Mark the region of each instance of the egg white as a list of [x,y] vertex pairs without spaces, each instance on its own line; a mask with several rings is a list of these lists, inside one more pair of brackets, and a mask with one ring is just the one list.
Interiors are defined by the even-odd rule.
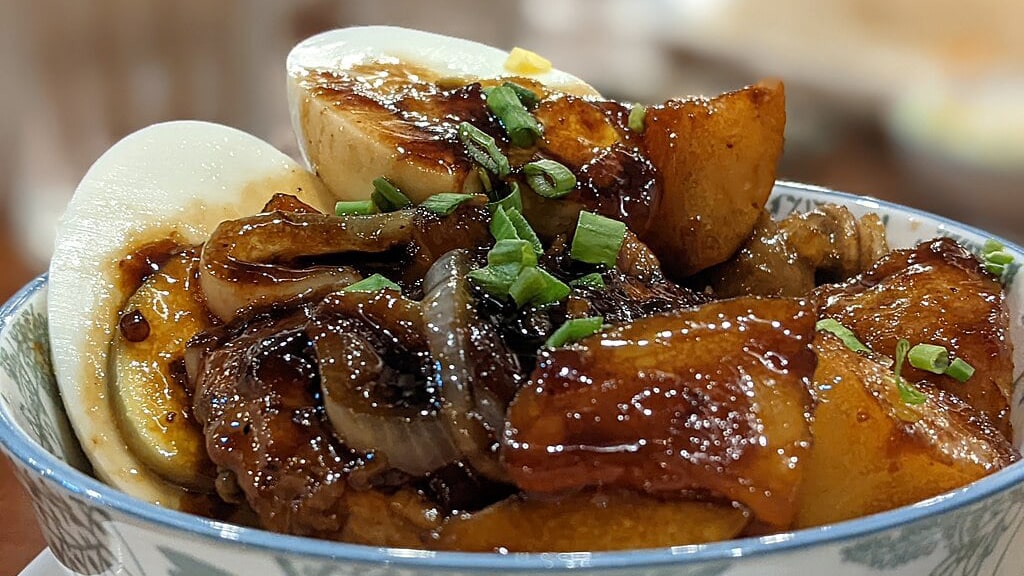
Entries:
[[[595,89],[577,77],[557,69],[538,74],[523,74],[506,69],[507,51],[472,41],[406,28],[383,26],[367,26],[331,30],[304,40],[293,48],[287,58],[289,109],[293,127],[303,157],[310,170],[318,173],[337,197],[352,200],[365,199],[372,191],[372,179],[382,175],[399,179],[410,185],[402,190],[416,202],[431,194],[446,191],[473,192],[477,190],[455,190],[451,177],[443,168],[424,166],[411,167],[403,161],[403,152],[378,142],[375,130],[365,130],[362,116],[317,103],[303,88],[303,80],[312,72],[341,72],[371,63],[410,64],[434,72],[439,77],[456,77],[468,80],[515,76],[531,78],[554,90],[584,96],[600,96]],[[304,122],[304,107],[314,110],[305,114],[319,118],[314,122]]]
[[54,368],[69,418],[98,476],[112,486],[145,500],[176,508],[182,504],[183,492],[144,468],[127,448],[119,430],[107,388],[107,366],[109,347],[120,308],[129,295],[116,279],[117,262],[127,255],[133,244],[175,236],[184,243],[204,242],[219,222],[259,212],[273,192],[292,193],[321,210],[332,204],[319,182],[293,160],[260,139],[234,129],[210,123],[185,121],[150,126],[124,138],[97,160],[80,183],[58,227],[56,243],[49,276],[48,315]]

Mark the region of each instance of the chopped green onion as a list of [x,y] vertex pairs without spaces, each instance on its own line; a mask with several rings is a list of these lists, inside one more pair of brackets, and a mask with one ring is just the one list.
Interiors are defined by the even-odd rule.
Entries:
[[965,361],[959,358],[957,358],[952,361],[944,373],[962,383],[963,383],[970,379],[975,372],[975,368]]
[[498,241],[505,240],[520,240],[518,233],[508,216],[507,211],[499,205],[492,215],[490,226],[490,231],[493,237]]
[[948,350],[942,346],[927,344],[918,344],[909,349],[908,359],[913,367],[933,373],[938,374],[943,374],[949,366]]
[[537,254],[542,254],[544,250],[541,242],[526,219],[514,208],[508,209],[498,206],[492,215],[490,230],[495,239],[499,241],[510,239],[524,240],[529,242]]
[[509,88],[514,91],[520,102],[528,109],[534,108],[540,101],[539,96],[534,92],[524,87],[512,82],[504,82],[502,86]]
[[570,193],[576,185],[576,178],[570,170],[563,165],[553,160],[545,159],[528,163],[523,166],[523,171],[526,176],[527,182],[536,193],[547,198],[560,198]]
[[480,166],[478,166],[476,170],[477,173],[482,186],[489,197],[493,191],[493,186],[489,175],[487,170]]
[[581,210],[570,250],[570,256],[577,261],[594,264],[603,264],[613,268],[625,237],[626,225],[622,222],[586,211]]
[[375,292],[383,290],[390,290],[401,291],[400,286],[382,275],[376,273],[368,277],[352,284],[342,289],[343,292]]
[[486,267],[469,272],[468,277],[490,294],[500,298],[507,298],[510,288],[524,268],[537,266],[537,257],[532,246],[528,241],[516,239],[500,239],[487,254],[488,263]]
[[1002,252],[996,252],[988,254],[985,257],[986,261],[992,263],[1004,265],[1014,262],[1014,256],[1004,251]]
[[544,251],[542,243],[524,216],[514,208],[506,211],[506,215],[515,229],[519,238],[530,242],[534,249],[539,254],[543,254]]
[[506,86],[500,86],[492,89],[486,95],[486,104],[488,108],[500,121],[513,145],[520,148],[527,148],[533,145],[536,139],[542,135],[540,126],[536,119],[531,115],[520,101],[514,89]]
[[896,349],[896,355],[894,371],[898,390],[901,398],[904,403],[910,405],[917,405],[925,402],[927,398],[921,391],[911,384],[906,381],[901,375],[902,366],[910,347],[908,339],[900,339],[897,344]]
[[846,347],[855,352],[872,352],[869,348],[861,342],[852,331],[833,318],[825,318],[820,320],[816,324],[816,331],[824,331],[832,334],[840,338]]
[[605,283],[601,274],[596,272],[590,273],[570,282],[570,286],[594,289],[601,289],[605,288]]
[[535,267],[525,267],[520,273],[509,289],[509,294],[519,307],[531,304],[540,306],[556,302],[568,296],[571,291],[569,287],[542,269]]
[[998,277],[1002,278],[1009,266],[1014,260],[1013,255],[1006,251],[1004,245],[1000,242],[994,239],[987,239],[983,246],[981,255],[981,259],[985,269]]
[[567,343],[577,341],[592,335],[600,331],[603,325],[603,317],[598,316],[594,317],[590,317],[571,319],[562,324],[558,329],[549,336],[545,343],[545,347],[554,348],[561,347]]
[[494,247],[487,254],[488,265],[500,265],[513,263],[523,267],[535,267],[537,264],[537,255],[530,242],[525,240],[511,239],[504,239],[496,242]]
[[420,206],[438,215],[447,216],[451,214],[462,204],[474,198],[473,194],[447,193],[438,193],[427,198]]
[[522,268],[517,265],[507,264],[500,266],[490,266],[470,271],[467,276],[472,281],[477,285],[490,294],[501,299],[507,298],[510,287],[517,277]]
[[498,206],[506,210],[515,209],[521,212],[523,207],[521,195],[518,183],[512,181],[511,186],[511,190],[509,194],[502,198],[493,202],[487,204],[488,209],[494,212]]
[[335,212],[336,216],[360,215],[367,215],[375,213],[375,204],[370,200],[365,200],[361,201],[340,201],[335,204]]
[[1005,245],[999,241],[991,238],[986,240],[983,246],[982,250],[982,254],[985,255],[992,253],[1004,251]]
[[927,401],[927,396],[914,386],[905,381],[904,379],[900,378],[897,384],[901,399],[905,404],[912,405],[918,405]]
[[385,177],[379,177],[373,180],[374,191],[371,195],[372,200],[380,212],[390,212],[406,208],[412,204],[408,197],[403,194],[398,188]]
[[645,121],[647,109],[644,105],[637,103],[631,107],[628,117],[627,125],[630,130],[637,133],[642,133],[645,128]]
[[467,122],[462,122],[458,128],[458,135],[468,154],[474,161],[501,178],[508,176],[510,172],[510,166],[507,157],[501,152],[493,138],[478,128]]

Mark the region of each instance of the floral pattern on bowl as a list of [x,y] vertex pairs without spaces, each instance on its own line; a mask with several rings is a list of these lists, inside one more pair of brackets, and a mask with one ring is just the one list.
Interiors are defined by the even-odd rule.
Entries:
[[[634,552],[515,555],[467,554],[372,548],[277,535],[169,511],[113,491],[89,476],[90,469],[67,420],[50,365],[46,318],[46,277],[39,277],[27,286],[0,311],[0,443],[12,457],[19,479],[27,488],[46,538],[56,558],[74,574],[144,576],[240,576],[254,573],[275,576],[418,576],[543,573],[562,569],[613,576],[734,576],[796,573],[842,575],[1019,576],[1024,565],[1024,462],[973,484],[909,507],[827,527],[723,543]],[[779,183],[768,206],[777,219],[830,201],[845,204],[858,214],[879,212],[886,224],[892,245],[907,246],[940,235],[951,236],[977,251],[988,237],[982,232],[914,210],[807,186]],[[1015,281],[1016,264],[1008,279],[1012,340],[1024,344],[1024,287]],[[1024,393],[1022,379],[1024,345],[1015,350],[1016,390],[1013,417],[1018,448],[1024,443]],[[1009,246],[1018,262],[1024,261],[1022,249]]]

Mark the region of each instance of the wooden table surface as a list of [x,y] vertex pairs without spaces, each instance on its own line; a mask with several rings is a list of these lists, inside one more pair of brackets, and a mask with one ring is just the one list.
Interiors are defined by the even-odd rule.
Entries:
[[[0,524],[0,576],[15,576],[46,546],[40,532],[27,495],[14,476],[11,464],[5,456],[0,456],[0,510],[4,516]],[[10,227],[0,225],[0,298],[0,302],[5,301],[38,272],[33,270],[18,258],[19,251],[12,243],[6,232]],[[8,222],[7,215],[0,210],[0,224]]]

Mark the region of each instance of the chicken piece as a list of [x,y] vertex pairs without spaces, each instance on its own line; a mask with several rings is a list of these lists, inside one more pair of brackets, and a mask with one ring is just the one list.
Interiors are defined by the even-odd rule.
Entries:
[[448,520],[438,532],[437,549],[488,552],[503,550],[509,552],[559,552],[637,549],[699,544],[730,539],[739,535],[749,521],[749,514],[739,507],[720,503],[673,499],[666,500],[630,491],[593,492],[585,491],[559,499],[550,500],[535,498],[512,497],[474,514],[457,516]]
[[677,494],[681,490],[701,490],[743,503],[762,521],[779,529],[790,525],[796,513],[795,500],[802,473],[800,463],[809,448],[810,435],[807,420],[813,405],[808,390],[816,361],[810,347],[816,319],[810,302],[744,298],[653,316],[591,336],[570,347],[542,351],[530,384],[522,388],[510,407],[503,457],[513,482],[527,492],[555,493],[587,486],[615,486],[662,494]]
[[894,357],[897,340],[904,338],[912,344],[925,343],[943,346],[949,350],[951,357],[961,358],[977,370],[967,382],[962,383],[948,376],[931,374],[906,365],[904,375],[910,381],[929,380],[944,390],[963,399],[985,416],[1007,437],[1011,437],[1009,401],[1012,396],[1012,363],[1013,345],[1009,338],[1009,312],[1001,284],[983,269],[975,257],[951,239],[943,238],[920,244],[915,248],[890,252],[869,271],[839,285],[824,285],[815,292],[820,308],[819,317],[833,318],[853,331],[861,341],[877,353]]
[[916,385],[928,397],[924,403],[912,405],[902,401],[891,370],[847,348],[837,337],[820,332],[814,344],[819,359],[814,379],[817,403],[812,424],[813,448],[804,462],[803,482],[800,493],[797,527],[818,526],[883,511],[920,501],[967,484],[1019,460],[1020,454],[992,425],[987,419],[955,396],[926,383]]
[[732,259],[709,270],[705,276],[717,296],[726,298],[747,295],[794,297],[807,294],[821,281],[841,281],[867,270],[888,251],[883,223],[875,214],[869,214],[858,220],[846,207],[828,204],[806,213],[791,215],[777,224],[766,211],[759,217],[753,234],[744,246]]
[[[232,478],[264,529],[296,535],[395,546],[419,546],[421,534],[435,528],[439,514],[434,505],[414,493],[375,491],[373,482],[362,482],[358,490],[349,481],[355,471],[367,471],[381,454],[368,457],[341,444],[320,401],[321,387],[311,318],[323,322],[331,320],[337,333],[363,336],[369,340],[386,341],[393,335],[373,327],[369,309],[365,318],[324,317],[324,311],[334,313],[337,306],[330,297],[320,306],[305,305],[293,310],[275,310],[214,329],[191,343],[206,349],[189,374],[194,383],[193,410],[204,431],[207,453],[226,478]],[[387,357],[410,366],[393,365],[395,370],[415,371],[420,366],[431,367],[428,354],[408,354],[394,343],[381,343]]]

